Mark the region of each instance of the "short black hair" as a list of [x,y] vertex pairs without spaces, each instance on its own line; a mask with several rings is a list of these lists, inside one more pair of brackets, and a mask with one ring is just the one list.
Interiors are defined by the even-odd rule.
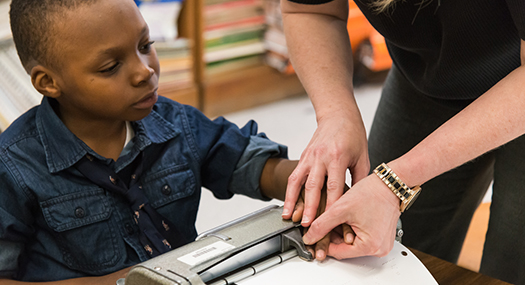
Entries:
[[51,52],[56,35],[53,34],[53,24],[66,10],[70,10],[78,7],[82,5],[91,4],[99,0],[12,0],[11,2],[9,15],[12,34],[19,57],[28,74],[35,63],[50,66],[56,66],[57,55]]

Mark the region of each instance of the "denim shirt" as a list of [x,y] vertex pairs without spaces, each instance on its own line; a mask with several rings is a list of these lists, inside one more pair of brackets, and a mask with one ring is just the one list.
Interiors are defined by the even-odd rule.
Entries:
[[129,204],[119,195],[105,190],[92,183],[75,169],[74,164],[87,154],[97,157],[119,174],[142,152],[144,153],[144,171],[140,178],[146,196],[153,207],[162,215],[173,222],[188,242],[196,237],[195,221],[199,203],[201,187],[209,188],[217,198],[226,199],[237,193],[260,199],[267,199],[260,193],[259,182],[261,172],[268,157],[286,157],[286,147],[270,141],[262,134],[257,134],[257,124],[251,120],[241,129],[221,117],[211,121],[194,108],[160,97],[151,113],[141,121],[131,122],[135,133],[131,149],[116,161],[102,157],[96,153],[66,128],[52,109],[53,99],[44,98],[41,104],[21,116],[0,137],[0,276],[27,281],[52,281],[78,277],[108,274],[146,260],[148,256],[140,244],[137,231]]

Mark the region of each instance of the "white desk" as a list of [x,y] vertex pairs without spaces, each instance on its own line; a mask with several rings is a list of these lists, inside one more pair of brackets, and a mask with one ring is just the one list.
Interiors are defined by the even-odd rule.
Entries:
[[343,260],[338,260],[330,258],[322,262],[306,262],[297,257],[291,259],[277,266],[272,267],[238,283],[240,285],[281,284],[302,284],[307,285],[311,284],[342,285],[364,285],[373,284],[404,285],[411,284],[436,285],[438,284],[426,268],[415,255],[402,245],[396,242],[393,249],[390,254],[382,258],[372,257],[365,257]]

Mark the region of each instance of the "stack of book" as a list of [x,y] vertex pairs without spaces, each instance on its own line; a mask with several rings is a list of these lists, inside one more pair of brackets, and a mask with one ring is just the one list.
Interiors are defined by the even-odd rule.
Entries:
[[285,74],[293,74],[294,70],[290,62],[286,41],[283,29],[283,24],[279,0],[265,0],[264,5],[267,27],[267,29],[264,35],[264,42],[266,51],[265,58],[265,62],[270,66],[275,68]]
[[23,68],[19,60],[14,44],[11,39],[4,39],[0,40],[0,131],[5,129],[19,116],[34,106],[40,103],[42,95],[33,88],[30,78]]
[[154,46],[156,50],[160,65],[160,70],[159,85],[164,89],[176,90],[191,87],[193,83],[193,74],[192,70],[193,64],[193,58],[192,58],[190,41],[184,38],[180,38],[176,40],[165,42],[156,42]]
[[163,93],[167,93],[187,88],[192,86],[194,79],[193,72],[192,42],[186,38],[179,37],[177,24],[180,11],[182,7],[182,0],[135,0],[143,17],[149,26],[150,34],[150,38],[155,41],[154,45],[159,60],[160,68],[159,87]]
[[262,0],[205,0],[205,5],[203,13],[204,17],[204,60],[207,67],[206,71],[208,75],[245,67],[262,64],[262,56],[265,52],[264,42],[263,39],[266,25],[263,4]]

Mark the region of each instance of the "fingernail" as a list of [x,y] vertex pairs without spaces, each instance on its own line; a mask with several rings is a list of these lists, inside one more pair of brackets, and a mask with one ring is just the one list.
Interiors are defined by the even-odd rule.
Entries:
[[282,215],[283,217],[289,215],[290,211],[287,209],[283,209]]
[[303,242],[308,245],[308,244],[312,244],[311,243],[310,239],[307,235],[306,233],[303,237]]
[[303,217],[302,222],[300,223],[304,224],[308,224],[310,221],[311,220],[307,217]]
[[353,238],[355,237],[351,234],[349,232],[346,236],[345,241],[347,244],[352,244],[353,242]]
[[325,256],[325,252],[322,250],[318,250],[316,253],[316,259],[321,260],[325,260],[323,259],[327,256]]

